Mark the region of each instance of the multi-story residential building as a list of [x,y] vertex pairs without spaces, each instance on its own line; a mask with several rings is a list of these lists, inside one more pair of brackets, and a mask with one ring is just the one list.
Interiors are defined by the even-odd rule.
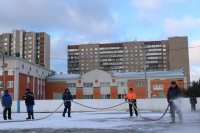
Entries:
[[168,40],[154,41],[138,41],[118,43],[100,44],[92,44],[72,45],[68,46],[68,74],[83,74],[89,71],[94,69],[98,69],[113,73],[118,72],[134,72],[145,71],[145,66],[147,71],[161,71],[180,70],[180,69],[185,71],[187,76],[187,83],[191,82],[190,81],[189,60],[188,45],[188,37],[169,37]]
[[0,37],[1,46],[4,48],[8,56],[20,57],[27,60],[45,67],[50,68],[50,37],[47,33],[43,32],[39,33],[33,32],[27,32],[23,30],[14,30],[13,33],[3,33]]

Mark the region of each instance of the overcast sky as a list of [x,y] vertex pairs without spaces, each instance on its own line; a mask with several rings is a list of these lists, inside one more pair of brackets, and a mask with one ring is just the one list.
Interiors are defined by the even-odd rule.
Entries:
[[[0,0],[0,34],[5,33],[10,33],[14,30],[22,30],[48,33],[51,37],[51,69],[60,72],[67,73],[67,45],[75,45],[92,42],[104,43],[130,41],[136,40],[141,41],[148,41],[167,40],[168,37],[177,36],[188,36],[189,42],[189,47],[200,46],[200,7],[199,9],[200,1],[198,0]],[[200,47],[189,49],[191,81],[199,79],[200,71]]]

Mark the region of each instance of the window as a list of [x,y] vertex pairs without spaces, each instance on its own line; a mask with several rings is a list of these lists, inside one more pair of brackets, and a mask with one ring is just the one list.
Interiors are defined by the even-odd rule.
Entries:
[[32,39],[32,37],[28,37],[28,39]]
[[15,70],[11,69],[8,69],[8,75],[13,75],[13,71]]
[[67,83],[67,88],[76,88],[76,83]]
[[86,88],[92,88],[93,87],[93,83],[83,83],[83,87]]
[[29,44],[32,44],[32,41],[29,41]]
[[0,81],[0,88],[3,88],[3,83],[4,82]]
[[163,51],[166,51],[166,49],[163,49]]
[[4,47],[4,50],[7,50],[7,47]]
[[7,45],[7,43],[4,43],[4,45]]
[[29,52],[28,50],[28,53],[32,53],[31,49]]
[[83,99],[93,99],[93,95],[83,95]]
[[135,84],[135,86],[145,86],[145,82],[143,81],[136,81]]
[[153,85],[153,90],[163,90],[163,85]]
[[137,46],[134,47],[137,48]]
[[127,82],[118,82],[117,85],[118,83],[118,87],[127,87]]
[[7,41],[9,39],[6,38],[3,40]]
[[125,95],[123,94],[118,94],[118,99],[124,99],[125,97]]
[[101,94],[101,99],[110,99],[110,94]]
[[13,81],[7,81],[7,87],[9,88],[13,88]]
[[28,55],[29,59],[31,56],[32,55]]
[[100,87],[110,87],[110,82],[101,82],[100,85]]
[[29,46],[29,49],[33,47],[31,46]]

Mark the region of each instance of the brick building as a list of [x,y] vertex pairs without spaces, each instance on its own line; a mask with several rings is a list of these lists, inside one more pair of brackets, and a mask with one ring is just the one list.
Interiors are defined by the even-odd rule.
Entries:
[[[50,75],[55,73],[54,71],[50,70],[49,69],[33,63],[24,59],[17,57],[6,57],[5,60],[5,89],[8,89],[9,93],[11,93],[12,96],[14,100],[22,100],[22,98],[25,93],[26,88],[30,88],[31,91],[34,92],[35,96],[35,99],[45,99],[45,91],[46,93],[45,86],[45,79]],[[0,91],[4,90],[3,89],[2,82],[3,72],[1,68],[0,71]],[[3,62],[1,57],[0,60],[0,66],[2,66]]]
[[[134,72],[114,73],[110,74],[110,73],[100,70],[95,69],[86,73],[82,75],[76,74],[57,75],[53,75],[47,78],[46,83],[46,99],[60,99],[66,87],[69,88],[74,98],[81,99],[107,99],[105,98],[119,99],[124,98],[124,93],[127,93],[128,88],[133,88],[138,98],[146,98],[146,94],[144,81],[145,81],[144,77],[145,73],[143,72]],[[168,89],[170,85],[171,81],[176,81],[178,86],[182,89],[186,87],[187,80],[187,76],[183,72],[179,71],[153,71],[151,72],[147,72],[147,82],[148,98],[166,98]]]

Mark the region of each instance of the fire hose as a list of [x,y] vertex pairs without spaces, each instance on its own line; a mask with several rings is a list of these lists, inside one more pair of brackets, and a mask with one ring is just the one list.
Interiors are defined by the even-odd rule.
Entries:
[[[92,109],[100,110],[104,110],[113,108],[121,105],[126,103],[128,102],[123,102],[114,106],[109,107],[105,108],[96,108],[84,105],[74,101],[69,100],[65,100],[62,104],[57,107],[55,111],[45,117],[37,119],[31,119],[33,120],[29,119],[31,120],[27,119],[29,120],[23,120],[7,121],[0,121],[0,123],[5,123],[18,122],[22,122],[33,121],[37,121],[45,119],[49,117],[55,113],[56,113],[59,108],[66,102],[70,102],[69,101],[84,107]],[[169,103],[163,115],[160,117],[156,119],[152,119],[150,118],[144,117],[140,114],[138,110],[134,105],[133,103],[129,102],[127,103],[132,104],[133,107],[135,108],[142,119],[153,121],[157,121],[163,118],[166,113],[167,113],[169,107]]]

